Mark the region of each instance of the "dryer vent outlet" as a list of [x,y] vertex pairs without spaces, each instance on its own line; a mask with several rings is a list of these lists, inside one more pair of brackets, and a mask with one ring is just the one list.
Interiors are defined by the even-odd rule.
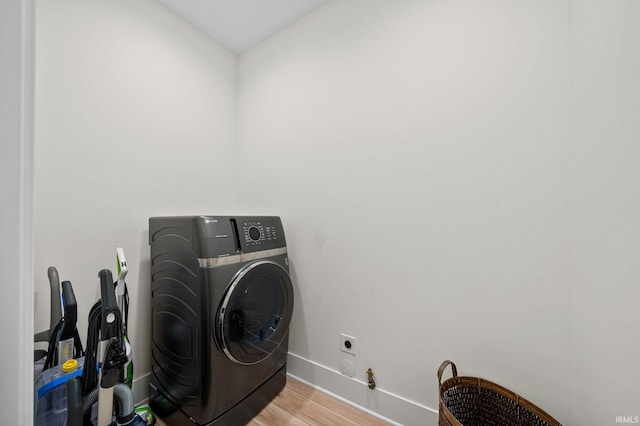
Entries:
[[341,332],[340,337],[340,347],[341,351],[348,353],[355,356],[356,354],[356,338],[352,336],[347,335]]

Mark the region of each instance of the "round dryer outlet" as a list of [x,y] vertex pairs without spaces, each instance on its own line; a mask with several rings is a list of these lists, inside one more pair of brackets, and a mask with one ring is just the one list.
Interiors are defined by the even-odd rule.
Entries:
[[341,351],[348,353],[355,356],[356,354],[356,338],[343,333],[339,336],[341,337],[340,346]]

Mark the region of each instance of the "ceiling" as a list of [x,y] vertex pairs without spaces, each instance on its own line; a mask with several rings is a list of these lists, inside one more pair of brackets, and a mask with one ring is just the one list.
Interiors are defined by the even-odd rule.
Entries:
[[190,23],[236,54],[240,54],[328,1],[329,0],[157,0]]

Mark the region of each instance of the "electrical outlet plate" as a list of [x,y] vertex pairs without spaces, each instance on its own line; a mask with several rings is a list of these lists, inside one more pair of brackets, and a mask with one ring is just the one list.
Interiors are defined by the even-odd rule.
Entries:
[[340,337],[340,348],[342,352],[348,353],[355,356],[356,354],[356,338],[352,336],[347,335],[341,332]]

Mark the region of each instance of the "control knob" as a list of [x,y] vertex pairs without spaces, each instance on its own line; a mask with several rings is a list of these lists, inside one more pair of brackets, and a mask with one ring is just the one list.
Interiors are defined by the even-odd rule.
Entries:
[[251,240],[256,241],[260,240],[261,234],[260,230],[257,227],[253,226],[251,227],[250,227],[248,232],[251,239]]

